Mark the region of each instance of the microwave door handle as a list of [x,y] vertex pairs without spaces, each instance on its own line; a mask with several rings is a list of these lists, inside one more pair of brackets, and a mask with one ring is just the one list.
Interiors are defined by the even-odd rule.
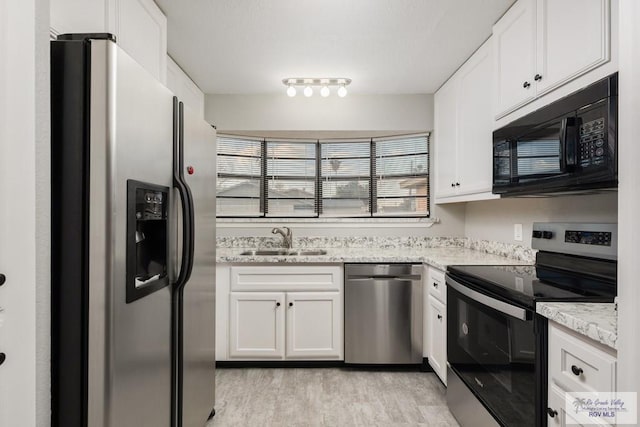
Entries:
[[565,117],[562,121],[560,133],[561,161],[561,171],[568,172],[573,171],[577,165],[577,136],[576,117]]
[[521,320],[527,320],[527,311],[524,309],[494,298],[476,291],[456,281],[447,275],[445,280],[447,285],[464,295],[479,303],[505,314]]

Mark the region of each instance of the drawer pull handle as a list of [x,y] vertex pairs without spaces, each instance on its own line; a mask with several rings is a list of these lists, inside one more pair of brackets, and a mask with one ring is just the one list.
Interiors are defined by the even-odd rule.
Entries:
[[438,314],[437,317],[438,320],[442,320],[442,315]]
[[433,282],[433,286],[434,288],[438,288],[438,283],[437,282]]
[[582,374],[583,374],[583,369],[580,368],[575,365],[572,365],[571,367],[571,371],[572,371],[574,375],[579,376]]
[[559,413],[555,410],[551,408],[547,408],[547,412],[548,414],[551,418],[555,418],[558,414]]

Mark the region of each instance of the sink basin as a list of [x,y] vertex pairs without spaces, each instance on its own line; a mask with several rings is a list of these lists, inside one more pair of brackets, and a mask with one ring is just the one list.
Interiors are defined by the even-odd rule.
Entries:
[[328,253],[324,250],[303,250],[299,251],[297,250],[279,249],[275,250],[267,249],[261,249],[257,250],[248,250],[240,253],[240,255],[247,256],[306,256],[321,255],[325,255]]
[[322,255],[326,255],[328,251],[324,250],[304,250],[298,252],[298,255],[305,256]]

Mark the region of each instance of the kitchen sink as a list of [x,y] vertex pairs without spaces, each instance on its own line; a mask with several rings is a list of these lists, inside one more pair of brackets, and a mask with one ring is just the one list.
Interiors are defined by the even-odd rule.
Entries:
[[240,253],[240,255],[249,256],[304,256],[325,255],[327,254],[326,250],[301,250],[279,249],[275,250],[265,249],[260,249],[258,250],[248,250]]

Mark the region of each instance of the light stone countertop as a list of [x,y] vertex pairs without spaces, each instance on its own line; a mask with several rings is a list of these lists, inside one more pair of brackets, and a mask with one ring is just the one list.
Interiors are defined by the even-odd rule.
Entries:
[[538,302],[536,308],[536,312],[547,318],[568,328],[614,349],[617,349],[617,312],[615,303],[573,303],[565,302],[561,303],[553,302]]
[[217,248],[217,263],[367,263],[371,262],[382,263],[425,263],[440,269],[445,270],[448,265],[528,265],[532,263],[463,247],[405,248],[322,248],[327,251],[327,255],[311,256],[255,256],[239,255],[248,248]]

